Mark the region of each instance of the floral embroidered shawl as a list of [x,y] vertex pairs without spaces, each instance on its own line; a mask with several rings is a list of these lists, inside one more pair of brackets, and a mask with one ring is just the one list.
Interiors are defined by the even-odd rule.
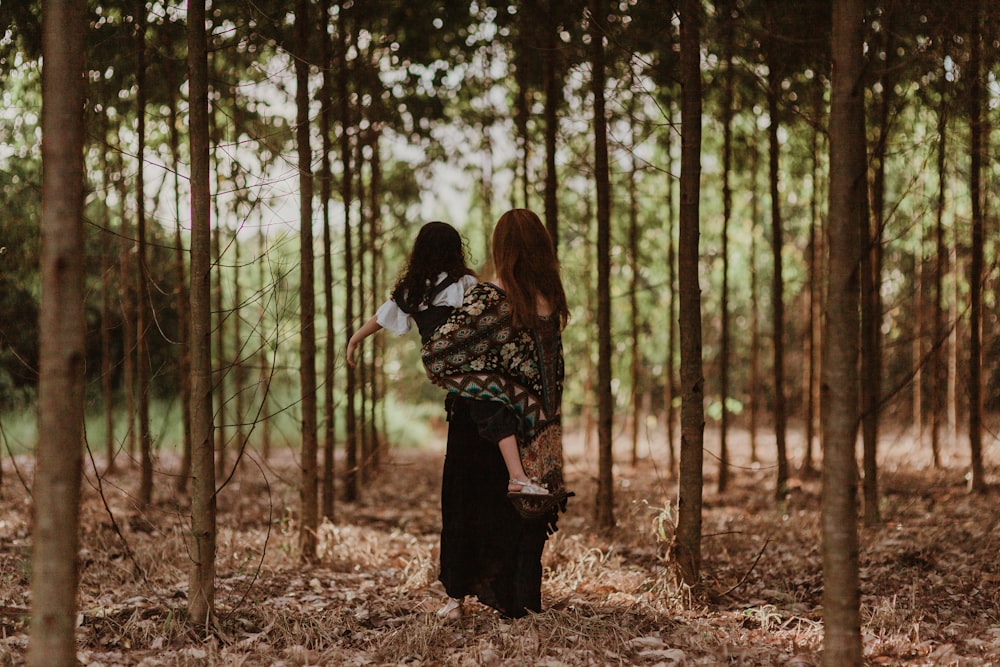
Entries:
[[564,492],[562,473],[561,402],[564,374],[560,327],[558,317],[547,319],[534,329],[515,328],[512,323],[511,312],[504,290],[490,283],[479,283],[466,296],[463,306],[457,309],[422,348],[423,362],[433,382],[461,396],[474,399],[497,401],[512,409],[518,420],[518,443],[523,465],[528,475],[544,484],[554,493]]

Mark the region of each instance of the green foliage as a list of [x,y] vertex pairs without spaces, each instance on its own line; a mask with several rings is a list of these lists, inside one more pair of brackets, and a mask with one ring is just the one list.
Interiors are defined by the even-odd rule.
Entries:
[[[349,127],[334,123],[330,139],[357,142],[355,172],[370,193],[374,136],[380,144],[379,236],[361,247],[367,267],[376,253],[381,263],[380,285],[373,290],[365,278],[365,309],[371,311],[386,297],[417,227],[429,216],[447,218],[464,232],[474,266],[486,266],[489,233],[499,212],[516,204],[542,211],[545,72],[551,64],[557,82],[560,255],[572,316],[564,337],[568,368],[565,411],[573,416],[592,403],[585,380],[596,360],[591,116],[585,2],[573,0],[540,3],[335,1],[329,16],[315,18],[332,44],[345,39],[346,60],[321,73],[319,38],[304,50],[291,39],[293,2],[219,5],[210,13],[214,217],[222,240],[216,273],[224,304],[217,316],[232,338],[219,359],[227,411],[241,392],[249,415],[260,405],[264,375],[271,373],[269,407],[276,439],[297,440],[298,307],[297,172],[294,155],[292,57],[305,57],[313,66],[313,93],[323,74],[348,76]],[[710,418],[749,403],[751,322],[756,315],[763,341],[769,340],[770,220],[764,130],[769,126],[764,88],[772,77],[778,86],[783,258],[789,369],[803,367],[810,226],[824,244],[829,0],[790,4],[769,0],[705,3],[701,275],[705,370]],[[652,410],[662,409],[671,322],[667,250],[677,232],[677,24],[673,2],[603,2],[609,60],[607,89],[612,168],[612,362],[618,409],[627,406],[632,358],[641,366],[640,392],[650,393]],[[926,284],[936,219],[938,112],[948,116],[945,222],[949,244],[962,262],[968,233],[966,100],[969,15],[960,5],[925,0],[907,5],[872,3],[869,20],[869,115],[874,119],[883,92],[894,97],[886,143],[885,342],[888,386],[912,373],[913,327],[920,291],[913,278],[922,259]],[[91,2],[88,38],[87,254],[88,396],[100,396],[101,251],[108,252],[113,389],[121,393],[124,346],[121,295],[132,279],[117,263],[131,251],[135,215],[135,36],[132,4]],[[0,402],[30,401],[37,366],[38,246],[40,163],[40,2],[3,3],[0,18],[8,28],[0,41],[0,206]],[[174,295],[183,285],[174,265],[175,232],[187,243],[186,35],[183,11],[158,7],[147,18],[146,213],[151,222],[149,267],[155,324],[150,341],[154,394],[168,404],[176,400],[181,318]],[[415,336],[383,341],[389,414],[394,439],[409,437],[425,413],[437,414],[441,395],[422,377]],[[722,289],[722,169],[723,39],[734,28],[733,208],[729,225],[730,397],[719,396]],[[332,247],[325,249],[317,233],[317,263],[329,251],[334,269],[334,330],[317,320],[320,354],[334,355],[335,406],[343,406],[343,342],[359,322],[344,322],[343,206],[331,200]],[[635,276],[629,266],[629,172],[634,159],[639,247]],[[965,299],[969,289],[958,265],[951,266],[945,303]],[[632,349],[629,289],[635,280],[639,345]],[[352,220],[372,216],[371,202],[353,202]],[[875,82],[886,63],[895,85],[880,92]],[[344,173],[337,151],[331,156],[334,193]],[[994,34],[1000,12],[990,8],[984,34]],[[245,387],[233,388],[238,366],[246,372]],[[987,266],[996,258],[996,243],[987,248]],[[769,374],[769,355],[763,354],[760,374]],[[310,111],[315,124],[322,110],[315,102]],[[791,402],[804,400],[797,385]]]

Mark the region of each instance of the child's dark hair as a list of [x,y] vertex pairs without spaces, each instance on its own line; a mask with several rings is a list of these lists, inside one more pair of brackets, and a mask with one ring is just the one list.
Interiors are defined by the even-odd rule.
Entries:
[[400,273],[391,295],[396,304],[405,312],[412,313],[418,311],[421,305],[428,305],[439,274],[445,272],[451,280],[457,280],[466,275],[476,275],[466,264],[465,251],[462,238],[456,229],[446,222],[434,221],[423,225],[419,231],[404,268]]

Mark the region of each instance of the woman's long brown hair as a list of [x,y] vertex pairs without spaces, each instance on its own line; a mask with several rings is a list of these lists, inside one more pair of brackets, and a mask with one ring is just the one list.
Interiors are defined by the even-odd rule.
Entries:
[[559,267],[551,237],[536,214],[528,209],[514,209],[502,214],[495,227],[492,238],[492,252],[497,275],[508,297],[515,326],[532,327],[538,323],[536,308],[538,295],[543,297],[552,310],[552,315],[558,315],[561,326],[565,326],[569,315],[566,298],[559,271]]

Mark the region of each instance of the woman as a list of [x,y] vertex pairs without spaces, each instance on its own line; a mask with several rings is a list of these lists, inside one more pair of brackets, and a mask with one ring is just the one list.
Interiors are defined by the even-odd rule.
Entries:
[[[431,221],[421,227],[389,299],[381,305],[374,315],[351,336],[347,344],[346,357],[349,367],[355,367],[355,352],[364,339],[384,329],[403,336],[416,322],[422,342],[426,343],[437,329],[464,300],[465,293],[478,283],[477,275],[466,264],[463,240],[457,230],[445,222]],[[473,417],[481,435],[497,443],[506,465],[512,493],[548,495],[547,489],[528,479],[520,459],[516,438],[517,424],[511,412],[499,403],[482,401],[475,404]]]
[[[451,600],[438,613],[451,618],[461,617],[463,599],[470,594],[510,618],[541,610],[541,554],[548,535],[555,531],[558,511],[565,508],[567,493],[563,482],[560,410],[564,371],[560,333],[568,318],[568,308],[551,239],[535,213],[519,208],[502,215],[494,230],[492,243],[496,278],[492,283],[480,283],[467,294],[463,304],[422,348],[423,360],[431,380],[449,390],[449,431],[442,486],[441,580]],[[474,417],[485,401],[503,404],[516,418],[516,433],[522,461],[528,476],[550,490],[547,496],[516,494],[517,486],[508,476],[497,446],[480,435]]]

